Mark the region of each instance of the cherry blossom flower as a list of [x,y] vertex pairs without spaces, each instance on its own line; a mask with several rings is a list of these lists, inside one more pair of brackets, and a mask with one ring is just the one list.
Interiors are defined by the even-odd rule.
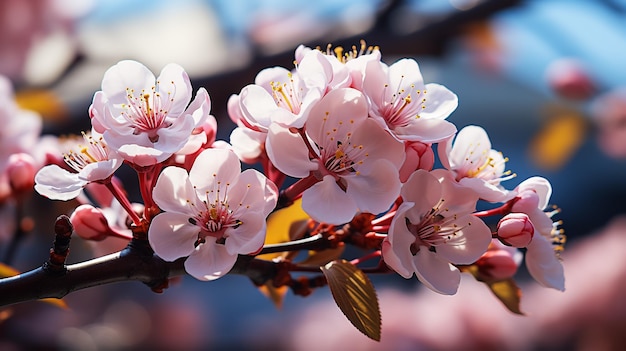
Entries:
[[404,146],[367,116],[368,105],[364,94],[350,87],[330,91],[322,100],[312,108],[306,126],[306,135],[295,134],[288,129],[276,124],[270,126],[266,147],[268,155],[276,167],[285,174],[298,178],[313,177],[316,183],[302,193],[302,207],[313,219],[334,224],[349,222],[358,210],[376,214],[388,209],[398,196],[400,187],[398,172],[404,158]]
[[101,91],[96,92],[90,110],[93,128],[102,134],[111,148],[115,150],[126,160],[139,166],[149,166],[163,161],[183,148],[196,128],[203,126],[209,115],[211,104],[209,96],[204,88],[199,89],[194,100],[189,104],[192,92],[190,80],[183,68],[175,64],[165,66],[156,80],[152,72],[142,64],[135,61],[127,60],[118,63],[107,70],[103,78]]
[[450,138],[441,143],[438,148],[439,156],[444,167],[454,172],[457,180],[461,185],[471,188],[477,192],[482,199],[492,202],[504,202],[514,197],[516,193],[511,193],[500,185],[501,181],[509,179],[516,176],[505,170],[505,164],[507,160],[501,153],[491,148],[491,143],[486,132],[482,127],[471,125],[465,127],[459,131],[454,139]]
[[312,50],[306,54],[294,72],[288,70],[282,67],[275,67],[262,70],[255,78],[255,83],[244,87],[239,95],[239,103],[242,115],[248,124],[265,132],[270,124],[274,122],[291,127],[301,128],[304,124],[313,105],[322,97],[328,83],[332,77],[332,67],[322,53],[316,50]]
[[387,238],[383,241],[382,252],[386,264],[405,278],[410,278],[414,273],[421,282],[431,289],[439,293],[451,295],[456,293],[460,280],[460,272],[455,264],[470,264],[476,261],[487,249],[492,238],[491,231],[483,221],[473,215],[477,198],[471,190],[459,186],[448,171],[438,170],[429,173],[424,170],[417,170],[402,186],[401,194],[403,201],[399,207],[391,224]]
[[32,111],[22,109],[16,104],[13,88],[11,82],[5,77],[0,75],[0,122],[2,126],[0,129],[0,173],[4,171],[11,154],[20,153],[27,153],[32,155],[33,148],[37,143],[42,127],[41,117],[36,113]]
[[431,83],[425,85],[417,61],[410,59],[402,59],[389,66],[382,62],[371,60],[367,62],[363,79],[363,91],[370,99],[370,115],[400,140],[420,141],[426,143],[432,143],[441,141],[453,135],[456,131],[456,127],[451,123],[445,120],[456,108],[458,104],[457,96],[442,85]]
[[259,250],[264,243],[266,223],[265,218],[275,206],[277,189],[260,173],[251,169],[241,172],[241,166],[237,157],[232,151],[224,149],[208,149],[199,154],[189,173],[181,167],[170,166],[164,169],[158,179],[153,192],[154,200],[164,212],[155,216],[149,228],[148,237],[151,245],[157,254],[165,260],[172,261],[182,257],[189,256],[185,262],[186,272],[200,280],[214,280],[226,274],[233,266],[239,254],[248,254]]
[[558,228],[560,221],[554,222],[551,217],[557,212],[553,211],[545,211],[552,192],[552,186],[546,178],[536,176],[528,179],[519,184],[515,190],[518,194],[512,207],[512,212],[521,212],[527,214],[534,226],[535,234],[527,247],[525,258],[526,267],[533,278],[542,285],[562,291],[566,290],[563,267],[559,255],[565,239],[563,232]]
[[35,177],[35,189],[38,193],[51,199],[60,200],[70,200],[76,198],[88,183],[104,181],[110,178],[113,174],[123,163],[123,159],[114,151],[110,149],[102,136],[93,130],[90,134],[83,133],[83,143],[76,143],[75,148],[71,148],[64,156],[65,163],[73,172],[67,170],[55,164],[45,166],[39,170]]

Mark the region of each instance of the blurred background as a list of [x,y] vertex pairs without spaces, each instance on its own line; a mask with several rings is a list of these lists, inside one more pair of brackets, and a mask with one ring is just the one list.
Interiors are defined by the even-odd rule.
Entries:
[[[0,73],[12,80],[20,106],[38,111],[44,119],[44,134],[64,135],[89,129],[88,107],[106,69],[122,59],[135,59],[158,73],[167,63],[176,62],[188,71],[194,88],[206,87],[212,99],[212,113],[218,120],[218,139],[227,140],[233,125],[226,112],[226,99],[254,80],[257,71],[270,66],[293,67],[294,51],[298,45],[358,47],[360,40],[379,46],[386,64],[406,56],[417,59],[426,82],[442,83],[459,96],[459,107],[448,119],[460,128],[474,123],[488,130],[493,147],[509,158],[508,168],[519,176],[504,186],[510,189],[529,176],[542,175],[554,185],[551,203],[560,207],[568,242],[565,253],[566,293],[544,291],[520,272],[525,317],[510,315],[484,287],[464,280],[459,295],[451,298],[431,295],[414,279],[406,281],[398,276],[371,277],[380,294],[383,323],[382,343],[372,342],[352,327],[335,305],[327,288],[303,298],[288,294],[279,310],[244,277],[228,276],[209,284],[185,277],[158,296],[140,283],[122,283],[80,291],[66,296],[67,310],[36,301],[0,310],[0,348],[4,350],[127,350],[141,348],[188,350],[258,349],[318,349],[356,345],[366,350],[516,349],[609,350],[626,348],[626,304],[620,297],[626,270],[620,247],[626,243],[626,124],[626,0],[289,0],[180,0],[4,0],[0,2]],[[71,211],[69,206],[39,199],[34,199],[32,207],[46,227],[38,229],[22,243],[13,265],[22,271],[37,267],[46,258],[52,236],[50,229],[56,216]],[[118,243],[99,249],[76,238],[69,261],[76,262],[117,249]]]

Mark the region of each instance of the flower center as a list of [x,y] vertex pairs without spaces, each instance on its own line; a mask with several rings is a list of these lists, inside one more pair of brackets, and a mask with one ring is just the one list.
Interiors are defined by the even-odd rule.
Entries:
[[[190,223],[198,226],[201,230],[198,236],[198,244],[204,242],[208,236],[216,238],[217,241],[223,243],[227,237],[225,231],[229,228],[237,228],[244,223],[235,217],[235,212],[230,206],[228,199],[228,194],[229,183],[223,184],[218,181],[212,190],[206,190],[204,199],[199,209],[197,205],[188,199],[187,204],[192,208],[193,217],[188,218]],[[244,206],[240,202],[237,207]]]
[[272,91],[272,95],[277,105],[278,106],[287,110],[295,114],[299,114],[302,103],[300,100],[302,89],[296,89],[295,84],[293,77],[291,73],[289,73],[289,83],[283,83],[271,81],[270,84]]
[[64,162],[77,172],[80,172],[86,165],[97,162],[109,160],[109,149],[101,135],[98,139],[95,139],[91,136],[83,132],[82,135],[86,145],[78,144],[78,151],[71,150],[67,153],[63,154]]
[[502,156],[502,152],[496,152],[493,150],[483,150],[480,152],[475,152],[479,145],[479,143],[475,144],[477,145],[471,144],[463,163],[457,172],[456,181],[466,177],[469,178],[478,178],[496,185],[503,181],[516,177],[510,170],[503,171],[505,163],[508,161],[508,158]]
[[174,100],[175,90],[174,82],[172,80],[171,85],[174,89],[174,91],[168,91],[165,97],[161,92],[157,91],[154,85],[149,92],[142,88],[140,93],[136,95],[134,89],[128,88],[126,90],[128,104],[122,104],[123,112],[121,113],[124,118],[133,125],[135,135],[144,132],[148,133],[149,140],[154,143],[158,141],[158,135],[156,132],[159,128],[168,127],[172,124],[166,121],[168,111]]
[[[424,96],[426,92],[425,88],[423,91],[415,89],[415,85],[411,83],[409,92],[401,86],[405,76],[401,76],[400,82],[389,100],[383,98],[383,106],[380,107],[380,111],[390,129],[393,129],[397,127],[405,127],[412,123],[413,119],[420,119],[419,112],[420,108],[425,109],[426,98]],[[389,85],[385,84],[383,92],[383,96],[387,96],[387,89],[390,89]],[[413,99],[412,95],[417,97],[419,104],[415,104],[416,101]]]
[[454,242],[460,241],[459,232],[464,228],[457,223],[457,214],[445,215],[442,214],[450,211],[446,208],[442,207],[444,201],[442,198],[437,205],[424,215],[419,223],[415,224],[411,223],[408,218],[405,219],[407,228],[416,238],[415,242],[410,247],[411,253],[415,256],[422,246],[431,251],[436,252],[436,247],[440,245],[449,244],[462,244]]
[[[324,126],[326,139],[323,145],[317,145],[320,155],[320,160],[326,170],[336,178],[348,172],[358,175],[361,173],[355,167],[361,166],[369,155],[362,144],[353,144],[351,140],[352,133],[348,132],[342,137],[337,136],[339,128],[343,127],[344,122],[339,120],[337,128],[327,125],[328,117],[328,111],[324,119]],[[350,125],[354,123],[354,120],[349,120]]]
[[[353,45],[350,50],[345,51],[343,47],[339,46],[333,49],[331,44],[328,45],[325,52],[326,55],[335,56],[340,62],[345,64],[347,62],[361,56],[371,54],[376,51],[380,51],[378,46],[367,46],[365,40],[361,40],[359,50],[356,45]],[[322,51],[319,47],[316,49]]]

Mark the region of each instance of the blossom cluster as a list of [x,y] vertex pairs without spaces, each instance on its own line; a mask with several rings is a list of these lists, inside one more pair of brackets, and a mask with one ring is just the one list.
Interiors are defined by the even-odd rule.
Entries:
[[[363,213],[373,214],[369,229],[380,240],[376,248],[387,266],[407,279],[414,275],[430,289],[447,295],[456,293],[463,268],[472,265],[478,267],[480,280],[508,279],[516,272],[523,251],[529,272],[541,285],[564,290],[563,271],[558,253],[564,238],[549,208],[551,185],[544,177],[532,177],[507,190],[502,183],[515,177],[506,168],[506,158],[492,147],[485,129],[470,125],[460,130],[446,118],[458,107],[458,97],[441,84],[425,83],[416,60],[405,57],[388,66],[377,47],[323,50],[299,46],[295,52],[295,68],[274,67],[261,70],[254,81],[228,100],[228,116],[237,124],[228,141],[215,141],[217,124],[208,92],[202,87],[194,95],[190,80],[183,68],[175,64],[165,66],[158,77],[140,63],[128,60],[117,63],[104,74],[100,91],[96,92],[89,110],[92,129],[84,133],[81,141],[65,142],[61,156],[37,172],[35,189],[43,196],[60,200],[77,199],[83,203],[71,217],[77,232],[87,239],[101,239],[104,235],[131,236],[130,228],[147,227],[147,239],[157,255],[170,262],[184,257],[186,272],[200,280],[214,280],[230,272],[239,255],[258,255],[265,242],[268,216],[279,207],[284,207],[301,198],[302,209],[315,222],[341,227]],[[143,204],[131,204],[114,173],[125,163],[137,172]],[[483,219],[491,215],[501,217],[496,229],[489,227]],[[242,171],[241,162],[260,165],[262,172],[251,168]],[[491,210],[477,211],[478,201],[493,205]],[[104,188],[110,194],[103,201],[94,201]],[[435,169],[435,145],[442,168]]]

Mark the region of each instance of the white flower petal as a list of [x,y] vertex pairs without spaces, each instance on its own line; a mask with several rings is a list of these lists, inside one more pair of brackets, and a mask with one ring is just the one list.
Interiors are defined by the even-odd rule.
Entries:
[[159,94],[162,102],[161,106],[168,106],[167,113],[169,117],[179,117],[185,110],[191,99],[192,95],[192,89],[190,80],[184,69],[179,64],[170,63],[163,68],[156,82],[156,90]]
[[182,168],[174,166],[169,166],[162,170],[158,178],[152,194],[155,202],[162,210],[180,213],[188,213],[190,204],[194,204],[198,201],[196,192],[190,181],[186,170]]
[[452,92],[445,87],[441,85],[433,83],[430,83],[425,86],[427,92],[426,97],[425,107],[419,114],[421,118],[430,119],[445,119],[458,107],[458,97]]
[[234,265],[237,259],[237,255],[228,253],[224,245],[218,244],[211,240],[207,240],[207,242],[199,246],[189,257],[185,262],[185,271],[197,279],[208,281],[217,279],[228,273]]
[[225,235],[227,238],[225,244],[228,253],[233,254],[248,254],[256,252],[263,246],[265,238],[265,232],[266,226],[265,217],[262,213],[247,211],[244,216],[240,218],[242,224],[236,228],[228,228]]
[[63,169],[56,165],[48,165],[39,170],[35,177],[35,190],[40,194],[51,199],[66,201],[77,197],[88,182],[85,180],[80,179],[77,173],[71,173],[64,169]]
[[149,69],[142,64],[138,62],[130,60],[125,60],[117,63],[106,71],[103,78],[101,88],[110,103],[117,107],[127,103],[127,88],[138,94],[143,90],[150,92],[155,83],[155,76]]
[[189,178],[191,183],[196,186],[198,192],[201,193],[208,189],[212,189],[217,181],[223,184],[235,182],[241,171],[241,165],[239,160],[235,153],[231,150],[225,149],[212,149],[203,150],[197,157],[189,173]]
[[189,223],[189,217],[183,214],[169,212],[165,212],[159,214],[153,218],[148,231],[148,239],[151,246],[157,255],[167,261],[173,261],[181,257],[189,256],[194,250],[194,245],[198,238],[200,228]]
[[[440,201],[442,193],[442,186],[435,176],[431,175],[428,171],[422,170],[416,170],[403,185],[401,191],[401,195],[404,201],[408,201],[414,203],[413,211],[422,215],[428,212]],[[415,223],[419,222],[419,217],[418,219]]]

